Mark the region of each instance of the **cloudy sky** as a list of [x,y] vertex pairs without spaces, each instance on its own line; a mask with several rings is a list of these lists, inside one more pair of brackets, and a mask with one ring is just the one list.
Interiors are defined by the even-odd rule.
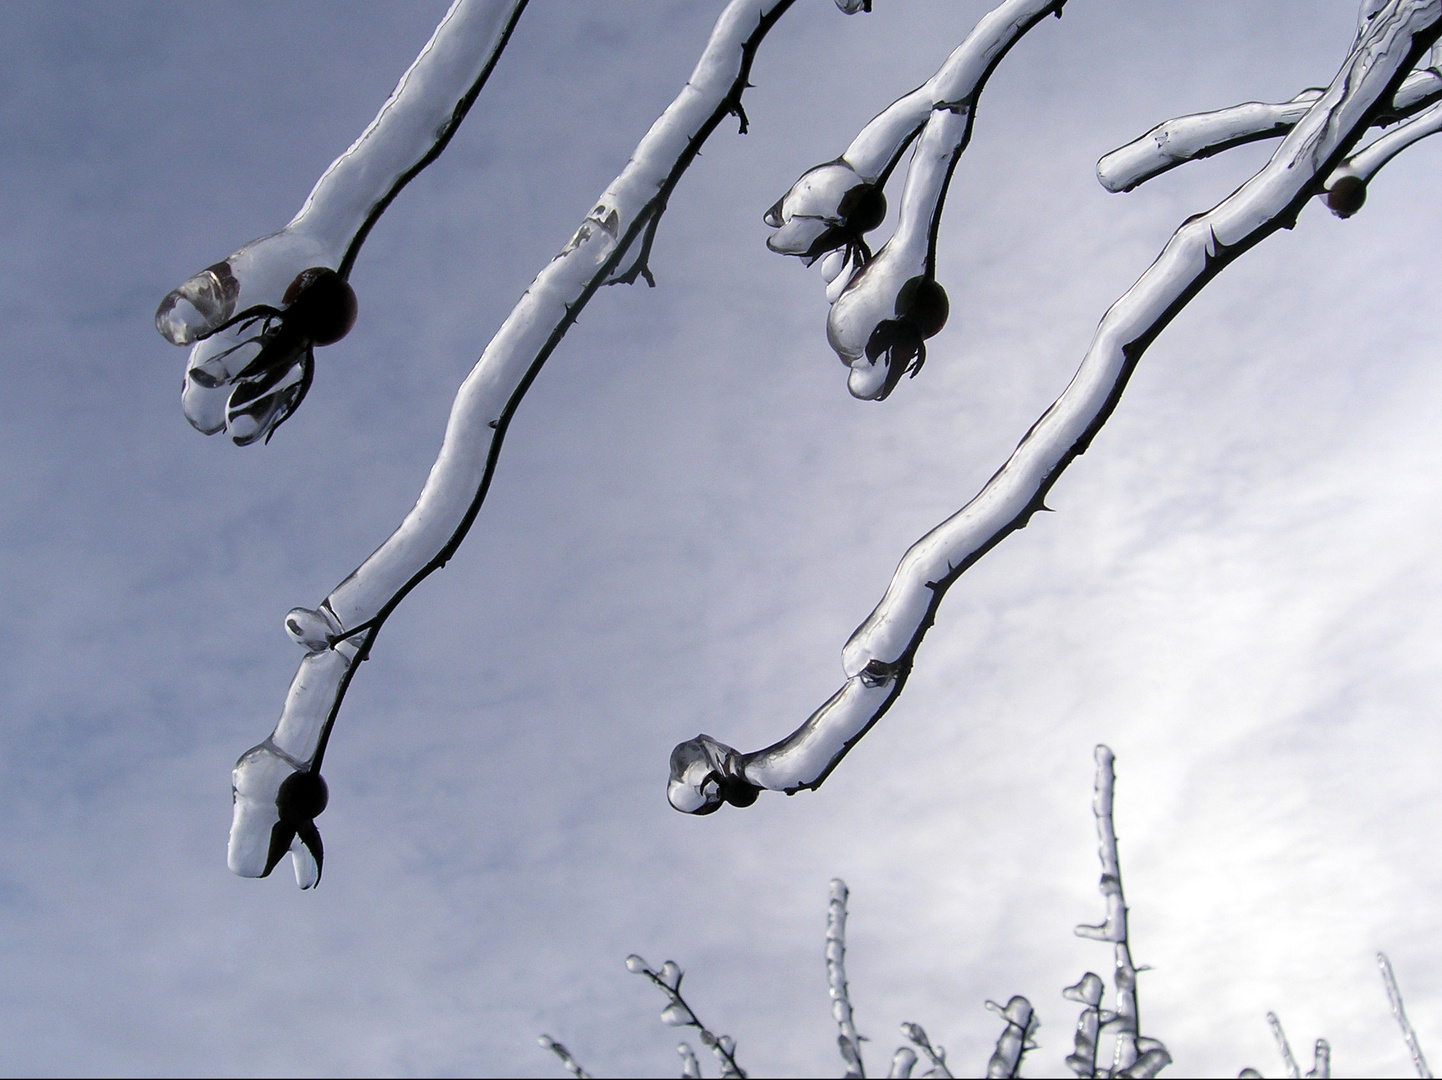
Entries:
[[1390,953],[1425,1048],[1442,1055],[1442,929],[1437,727],[1442,631],[1437,265],[1441,144],[1416,146],[1381,174],[1361,215],[1342,223],[1317,206],[1223,274],[1153,346],[1110,424],[1049,498],[1056,511],[1005,542],[953,588],[903,698],[819,791],[690,819],[664,803],[667,754],[700,730],[748,750],[788,733],[840,683],[839,648],[877,600],[905,546],[971,496],[1070,378],[1098,320],[1187,215],[1210,207],[1265,161],[1267,147],[1243,148],[1114,197],[1094,181],[1095,158],[1169,116],[1250,99],[1278,100],[1330,79],[1354,33],[1354,0],[1075,0],[1021,43],[991,81],[947,207],[938,266],[953,312],[922,373],[881,405],[852,401],[825,338],[820,275],[766,252],[761,214],[809,165],[835,157],[875,111],[928,76],[989,5],[983,0],[877,0],[874,15],[843,18],[829,0],[800,0],[761,48],[746,101],[752,134],[718,133],[673,198],[652,262],[660,287],[605,290],[549,362],[514,421],[490,497],[461,553],[399,608],[354,684],[327,755],[326,878],[314,893],[226,871],[230,765],[273,726],[297,657],[280,617],[318,600],[399,523],[430,467],[454,390],[534,273],[559,249],[694,65],[720,0],[533,0],[492,80],[445,156],[406,190],[375,230],[354,270],[361,317],[349,339],[321,352],[311,397],[269,445],[240,449],[189,429],[177,402],[184,357],[151,328],[156,301],[188,274],[288,221],[321,171],[367,123],[445,10],[413,4],[8,4],[0,51],[0,929],[0,1071],[14,1073],[561,1075],[534,1038],[549,1031],[597,1074],[676,1075],[675,1032],[658,1024],[659,995],[622,967],[627,952],[682,963],[692,1002],[757,1076],[839,1071],[821,956],[828,879],[853,888],[850,967],[858,1023],[878,1072],[908,1019],[923,1024],[961,1072],[980,1073],[1000,1025],[982,1001],[1028,994],[1044,1023],[1030,1073],[1057,1075],[1076,1013],[1059,990],[1110,957],[1071,928],[1101,918],[1090,795],[1096,742],[1118,753],[1118,821],[1147,1032],[1168,1042],[1178,1075],[1280,1070],[1263,1016],[1276,1009],[1300,1051],[1325,1034],[1340,1074],[1409,1071],[1372,957]]

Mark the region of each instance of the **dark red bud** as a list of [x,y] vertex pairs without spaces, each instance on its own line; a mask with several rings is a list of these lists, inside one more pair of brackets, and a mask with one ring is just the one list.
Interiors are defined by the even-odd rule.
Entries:
[[328,803],[328,787],[319,773],[311,771],[293,773],[280,784],[276,802],[279,818],[285,824],[295,826],[302,822],[312,821],[323,812]]
[[1343,219],[1350,217],[1361,209],[1366,199],[1366,183],[1361,178],[1351,175],[1344,175],[1338,179],[1326,193],[1325,198],[1327,204],[1334,214]]
[[935,336],[946,324],[949,314],[949,301],[944,289],[935,279],[918,275],[908,280],[899,291],[896,307],[898,317],[909,321],[920,333],[923,340]]

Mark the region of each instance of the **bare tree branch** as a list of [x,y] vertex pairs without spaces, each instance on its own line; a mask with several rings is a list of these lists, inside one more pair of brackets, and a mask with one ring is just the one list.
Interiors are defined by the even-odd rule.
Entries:
[[916,543],[903,557],[880,604],[853,634],[843,650],[844,685],[791,735],[762,750],[744,755],[705,734],[678,746],[672,753],[668,796],[674,808],[693,813],[713,811],[725,800],[745,806],[760,788],[790,792],[818,787],[854,743],[890,708],[904,687],[920,645],[948,588],[973,564],[1045,506],[1045,496],[1071,462],[1085,451],[1112,413],[1144,351],[1186,304],[1235,259],[1277,230],[1293,226],[1302,208],[1371,124],[1442,28],[1442,0],[1389,0],[1364,31],[1330,86],[1286,136],[1266,166],[1218,206],[1183,223],[1150,268],[1107,312],[1072,383],[1034,425],[1005,464],[967,505]]
[[[281,786],[294,774],[318,774],[328,736],[357,665],[365,658],[384,619],[420,581],[445,564],[464,539],[488,491],[506,429],[531,382],[596,290],[612,275],[641,233],[651,224],[708,137],[741,99],[757,46],[794,0],[729,0],[689,81],[638,145],[622,173],[608,187],[567,244],[538,275],[485,350],[455,397],[440,454],[414,507],[394,533],[315,609],[295,609],[285,618],[287,633],[306,650],[274,734],[240,758],[233,775],[234,809],[228,859],[231,870],[244,876],[266,876],[285,852],[275,839],[292,826],[283,820],[277,800]],[[318,840],[312,819],[306,819],[307,832]]]
[[[747,1075],[736,1062],[734,1054],[735,1042],[729,1035],[716,1035],[699,1020],[679,991],[684,972],[672,961],[666,961],[659,972],[653,969],[638,955],[633,954],[626,959],[627,970],[646,978],[667,995],[669,1003],[661,1015],[662,1022],[670,1026],[696,1028],[701,1042],[713,1051],[721,1067],[722,1077],[746,1080]],[[695,1062],[689,1047],[684,1044],[677,1048],[683,1059],[683,1069],[688,1061]]]

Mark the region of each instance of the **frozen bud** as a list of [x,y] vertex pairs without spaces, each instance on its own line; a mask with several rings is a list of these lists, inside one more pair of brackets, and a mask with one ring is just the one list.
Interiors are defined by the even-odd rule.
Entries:
[[678,989],[682,978],[682,971],[674,961],[667,960],[659,973],[660,980],[673,991]]
[[860,12],[871,12],[872,0],[835,0],[838,8],[845,14],[850,15]]
[[842,249],[836,249],[823,256],[820,266],[822,276],[825,281],[830,283],[836,280],[846,267],[849,261],[848,253]]
[[1102,981],[1095,973],[1087,972],[1077,984],[1065,988],[1062,993],[1064,998],[1093,1007],[1098,1006],[1102,997],[1103,987]]
[[1344,219],[1349,218],[1361,209],[1366,199],[1366,182],[1357,176],[1346,174],[1337,179],[1323,196],[1328,208],[1338,217]]
[[643,958],[636,954],[631,954],[626,958],[625,963],[627,970],[632,973],[640,974],[644,974],[651,970]]
[[222,261],[196,274],[166,296],[155,313],[155,325],[158,332],[173,344],[187,345],[214,331],[233,315],[240,288],[228,262]]
[[556,1045],[553,1039],[547,1035],[544,1034],[538,1037],[538,1044],[544,1049],[550,1050]]
[[226,431],[236,445],[245,446],[269,437],[279,425],[292,414],[308,390],[311,366],[307,363],[276,367],[263,372],[257,377],[239,381],[230,395],[226,413]]
[[341,628],[331,616],[323,610],[314,610],[298,607],[293,609],[286,615],[284,623],[286,631],[293,640],[311,652],[320,652],[330,647],[337,636],[342,632]]
[[764,216],[765,223],[777,231],[767,240],[768,247],[777,253],[815,259],[834,249],[858,243],[863,235],[880,225],[886,214],[886,200],[880,189],[866,181],[843,159],[809,169]]
[[664,1009],[660,1016],[662,1023],[671,1026],[691,1026],[696,1024],[696,1020],[690,1010],[680,1002],[673,1002]]
[[323,812],[328,804],[328,787],[318,772],[308,770],[293,773],[280,784],[276,800],[276,807],[280,821],[288,825],[296,825],[312,821]]
[[893,1056],[890,1070],[888,1075],[892,1078],[902,1078],[902,1080],[908,1080],[917,1061],[917,1056],[910,1048],[902,1047],[897,1049]]

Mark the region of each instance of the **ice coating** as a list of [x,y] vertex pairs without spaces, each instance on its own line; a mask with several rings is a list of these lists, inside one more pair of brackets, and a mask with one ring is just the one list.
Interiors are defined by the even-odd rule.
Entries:
[[1007,1023],[997,1041],[995,1049],[988,1063],[986,1077],[1010,1078],[1018,1075],[1023,1056],[1033,1047],[1029,1039],[1039,1025],[1032,1006],[1028,999],[1019,995],[1013,995],[1004,1007],[990,1000],[985,1003],[987,1008],[1003,1017]]
[[[665,1025],[695,1028],[702,1043],[713,1051],[719,1065],[722,1077],[733,1077],[745,1080],[746,1074],[735,1061],[735,1042],[730,1036],[716,1034],[699,1020],[680,992],[682,974],[678,965],[668,959],[659,971],[653,970],[641,956],[632,953],[625,961],[628,972],[643,976],[665,994],[668,1002],[661,1014],[661,1020]],[[699,1066],[688,1046],[683,1043],[677,1048],[683,1060],[684,1075],[700,1075]]]
[[[192,345],[181,404],[188,421],[205,435],[226,431],[239,446],[267,439],[301,402],[309,385],[313,363],[309,345],[297,350],[293,365],[276,366],[244,387],[231,387],[234,371],[212,385],[204,381],[217,354],[246,344],[253,320],[275,315],[289,306],[286,291],[307,269],[326,268],[345,278],[371,226],[405,184],[442,151],[487,79],[528,0],[455,0],[425,47],[362,135],[326,169],[295,218],[279,231],[246,244],[227,259],[197,273],[166,296],[154,315],[157,331],[175,345]],[[327,344],[321,336],[312,336],[312,344]]]
[[[917,373],[925,359],[925,339],[939,331],[947,307],[945,294],[935,283],[935,238],[951,173],[970,139],[975,103],[990,73],[1014,43],[1047,14],[1059,15],[1066,0],[1008,0],[983,17],[932,78],[870,121],[839,159],[808,169],[764,217],[775,232],[766,241],[770,250],[812,261],[840,250],[841,259],[824,267],[827,301],[833,305],[827,321],[827,339],[850,370],[847,386],[853,397],[880,401],[890,394],[904,373]],[[904,186],[896,231],[873,261],[864,237],[885,219],[884,185],[912,140],[917,141]],[[915,318],[902,301],[904,287],[930,281],[940,299],[941,320]]]
[[[1137,139],[1103,156],[1097,164],[1098,180],[1111,192],[1124,192],[1189,161],[1202,159],[1247,143],[1285,135],[1307,112],[1324,91],[1311,87],[1287,102],[1273,104],[1250,102],[1211,112],[1188,115],[1166,121]],[[1410,73],[1394,96],[1391,105],[1376,121],[1379,125],[1407,117],[1442,98],[1442,71],[1432,66]],[[1428,63],[1435,65],[1438,59],[1434,56]]]
[[[235,770],[236,808],[232,824],[231,869],[248,877],[267,873],[268,836],[278,818],[273,804],[283,772],[268,755],[302,769],[319,769],[324,746],[358,660],[366,654],[381,622],[415,585],[444,562],[464,538],[487,491],[506,426],[533,376],[597,290],[613,276],[665,207],[672,190],[711,132],[739,107],[755,48],[793,0],[731,0],[721,13],[691,78],[640,142],[623,171],[602,194],[569,241],[531,283],[463,383],[454,401],[439,456],[415,505],[395,532],[317,607],[292,609],[285,630],[306,652],[292,683],[279,725],[272,736],[241,759]],[[710,794],[742,806],[755,799],[755,786],[726,772],[708,780],[711,764],[701,763],[695,785],[709,793],[689,808],[701,813]],[[463,2],[454,6],[448,20],[468,6]]]
[[[1144,351],[1189,299],[1241,254],[1282,227],[1288,227],[1369,126],[1377,104],[1442,33],[1442,0],[1392,0],[1366,28],[1331,84],[1285,137],[1266,166],[1214,209],[1185,220],[1155,261],[1104,316],[1071,384],[1035,423],[1007,461],[964,507],[915,543],[903,557],[880,603],[849,639],[841,654],[847,683],[794,733],[764,750],[744,754],[709,737],[707,753],[737,777],[764,789],[791,792],[818,786],[857,740],[881,718],[904,686],[919,647],[947,591],[965,570],[1044,507],[1045,494],[1107,421]],[[667,797],[676,808],[701,813],[720,806],[714,791],[695,786],[696,771],[677,773],[675,753]]]
[[831,881],[825,942],[825,954],[828,986],[832,1015],[838,1026],[838,1047],[846,1066],[845,1076],[848,1080],[864,1078],[865,1074],[861,1054],[861,1039],[855,1027],[845,968],[847,905],[849,891],[844,881],[838,878]]

